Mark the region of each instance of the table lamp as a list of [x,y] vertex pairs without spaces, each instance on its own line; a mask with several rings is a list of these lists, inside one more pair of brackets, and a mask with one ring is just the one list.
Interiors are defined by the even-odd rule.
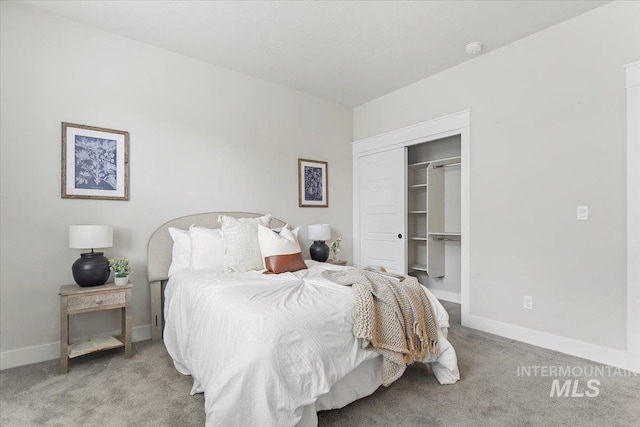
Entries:
[[308,226],[308,238],[314,241],[310,248],[310,255],[312,260],[321,262],[325,262],[328,258],[330,250],[329,246],[324,241],[331,239],[331,229],[329,224],[313,224]]
[[81,253],[80,258],[75,261],[72,266],[72,271],[75,282],[82,287],[101,286],[108,280],[110,273],[108,260],[103,254],[103,252],[94,252],[93,248],[100,248],[111,247],[113,243],[113,227],[108,225],[69,225],[69,248],[80,249],[91,249],[91,252]]

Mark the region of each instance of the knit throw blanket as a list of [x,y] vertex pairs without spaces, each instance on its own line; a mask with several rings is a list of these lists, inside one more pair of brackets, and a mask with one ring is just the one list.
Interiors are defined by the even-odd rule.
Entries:
[[382,378],[384,386],[388,386],[404,374],[406,366],[431,354],[438,355],[438,334],[437,323],[429,300],[421,286],[415,277],[407,277],[401,281],[371,271],[351,269],[342,271],[327,271],[322,274],[333,282],[344,285],[351,285],[355,300],[355,315],[353,329],[354,335],[363,340],[362,348],[378,351],[383,357]]

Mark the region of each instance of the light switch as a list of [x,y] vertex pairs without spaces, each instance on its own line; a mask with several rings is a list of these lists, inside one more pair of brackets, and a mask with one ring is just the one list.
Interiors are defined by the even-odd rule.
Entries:
[[577,220],[588,220],[588,206],[577,206]]

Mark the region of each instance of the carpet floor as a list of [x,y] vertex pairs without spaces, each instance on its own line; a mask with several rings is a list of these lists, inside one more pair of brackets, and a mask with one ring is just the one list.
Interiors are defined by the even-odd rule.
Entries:
[[[640,377],[581,359],[488,334],[460,326],[460,306],[455,304],[444,303],[451,316],[449,339],[457,351],[462,380],[453,385],[439,385],[425,365],[413,365],[397,382],[343,408],[318,413],[320,426],[557,426],[640,426]],[[191,379],[180,374],[175,370],[162,342],[134,342],[134,357],[125,361],[122,349],[89,355],[70,361],[70,371],[65,375],[58,374],[59,362],[55,360],[0,371],[0,426],[199,426],[205,423],[203,394],[190,396]],[[572,372],[552,377],[552,369],[568,369]],[[555,391],[562,395],[551,397],[554,380],[559,380]],[[561,389],[569,381],[570,388]]]

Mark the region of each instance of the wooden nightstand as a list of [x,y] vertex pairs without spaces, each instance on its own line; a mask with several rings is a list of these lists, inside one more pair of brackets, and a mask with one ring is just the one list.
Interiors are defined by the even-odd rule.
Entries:
[[[68,359],[98,351],[125,346],[125,358],[131,357],[131,302],[132,282],[119,287],[111,283],[100,286],[90,287],[81,287],[75,284],[61,286],[59,291],[60,299],[60,329],[61,333],[60,342],[60,373],[65,374],[68,370]],[[69,345],[69,316],[71,315],[113,309],[121,309],[121,329],[122,335],[117,337],[100,337]]]
[[345,266],[347,265],[347,261],[345,260],[333,261],[329,259],[326,262],[326,263],[336,265]]

